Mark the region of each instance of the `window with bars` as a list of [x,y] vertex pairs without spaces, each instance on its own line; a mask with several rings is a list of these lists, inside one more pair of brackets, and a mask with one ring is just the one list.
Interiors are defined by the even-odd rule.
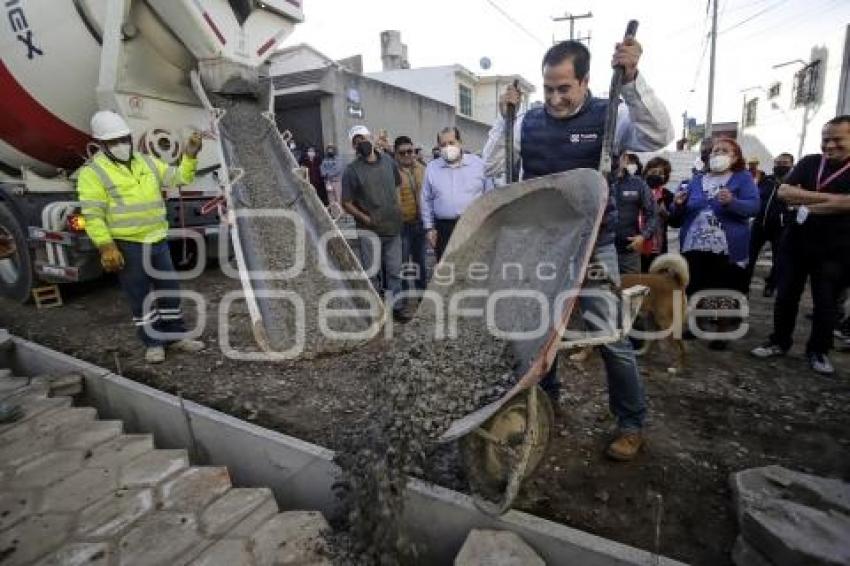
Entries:
[[463,85],[459,85],[458,89],[459,101],[458,107],[461,114],[471,117],[472,115],[472,90],[467,86]]
[[780,95],[781,91],[781,82],[777,82],[772,84],[769,88],[768,93],[768,99],[772,99],[776,98]]
[[804,106],[816,102],[818,97],[818,86],[821,69],[821,60],[815,60],[804,67],[795,75],[794,102],[794,107]]
[[756,125],[757,110],[758,104],[758,98],[754,98],[746,102],[745,106],[744,119],[744,127],[748,127]]

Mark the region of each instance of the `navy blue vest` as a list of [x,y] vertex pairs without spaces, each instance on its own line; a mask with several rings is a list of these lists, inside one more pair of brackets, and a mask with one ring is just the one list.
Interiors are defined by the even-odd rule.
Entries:
[[[605,121],[608,101],[604,99],[591,98],[576,115],[561,119],[551,117],[542,106],[531,109],[524,115],[521,133],[521,149],[520,153],[524,180],[578,168],[598,169],[601,155]],[[606,245],[614,242],[617,215],[613,192],[611,192],[596,245]]]

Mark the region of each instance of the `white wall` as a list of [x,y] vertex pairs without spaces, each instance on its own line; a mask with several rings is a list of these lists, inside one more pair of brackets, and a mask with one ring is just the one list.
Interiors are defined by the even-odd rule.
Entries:
[[[820,152],[820,136],[823,125],[830,119],[836,116],[842,69],[850,54],[845,52],[847,25],[840,25],[834,32],[812,46],[810,51],[799,53],[798,58],[807,62],[819,58],[823,59],[821,66],[821,96],[819,101],[807,108],[793,106],[794,86],[794,75],[803,66],[797,62],[777,69],[767,69],[759,76],[755,76],[753,86],[759,85],[742,93],[742,105],[740,118],[739,141],[747,158],[755,156],[760,159],[762,169],[770,171],[772,159],[779,153],[788,152],[797,158],[803,155]],[[744,102],[758,97],[756,125],[743,128]],[[775,98],[768,100],[768,88],[776,81],[781,82],[781,93]],[[776,64],[786,62],[776,60]]]
[[455,66],[441,66],[418,69],[407,69],[370,73],[366,73],[366,76],[422,95],[447,104],[457,107],[457,80],[455,74]]

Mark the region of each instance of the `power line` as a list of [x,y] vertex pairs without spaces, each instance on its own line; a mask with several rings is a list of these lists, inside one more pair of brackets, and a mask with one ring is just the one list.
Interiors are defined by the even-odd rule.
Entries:
[[529,30],[497,4],[496,4],[494,0],[485,0],[488,4],[496,10],[516,27],[522,31],[532,39],[543,47],[548,47],[546,43]]
[[722,34],[737,28],[743,25],[761,15],[787,2],[787,0],[780,0],[751,15],[746,18],[719,32]]

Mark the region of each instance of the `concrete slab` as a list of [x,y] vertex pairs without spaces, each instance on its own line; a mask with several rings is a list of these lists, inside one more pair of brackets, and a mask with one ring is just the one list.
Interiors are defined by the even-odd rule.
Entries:
[[42,436],[54,436],[61,432],[70,430],[76,427],[90,423],[96,418],[96,411],[92,407],[81,408],[69,407],[51,411],[47,411],[37,416],[33,420],[26,419],[12,425],[4,425],[12,428],[4,431],[0,430],[0,443],[12,442],[26,438],[36,438]]
[[146,454],[154,449],[153,438],[149,435],[144,434],[140,435],[122,435],[87,452],[84,458],[84,467],[119,468]]
[[544,562],[530,546],[514,533],[509,531],[501,531],[474,529],[469,534],[454,562],[454,566],[478,566],[486,564],[488,566],[546,566]]
[[274,516],[257,530],[251,538],[253,545],[253,553],[258,564],[292,565],[309,564],[331,564],[325,555],[326,548],[323,534],[331,529],[321,513],[310,511],[289,511]]
[[186,470],[178,476],[162,485],[160,489],[163,510],[192,511],[200,511],[215,499],[225,493],[231,486],[230,479],[226,468],[220,467],[194,467]]
[[41,511],[76,512],[90,505],[102,497],[118,488],[118,474],[116,469],[104,468],[85,468],[79,470],[47,488],[44,492]]
[[186,469],[189,465],[186,450],[155,450],[144,454],[124,466],[119,481],[122,488],[155,486],[171,476]]
[[193,514],[159,512],[148,516],[137,523],[135,527],[122,537],[119,544],[119,564],[137,566],[160,566],[166,564],[175,564],[180,555],[203,542],[203,538],[199,535],[196,520]]
[[96,421],[84,428],[79,428],[60,434],[57,439],[57,445],[63,448],[74,449],[89,449],[118,436],[123,432],[123,422],[114,420],[112,421]]
[[255,510],[259,508],[264,504],[272,504],[273,511],[260,519],[259,523],[265,522],[270,516],[277,512],[277,505],[270,490],[266,488],[233,488],[206,508],[201,515],[200,520],[203,532],[207,535],[217,535],[225,532],[233,528]]
[[255,564],[253,557],[249,549],[249,542],[245,539],[226,539],[219,541],[210,547],[196,559],[190,562],[191,566],[231,566]]
[[17,491],[13,492],[0,492],[0,531],[4,530],[16,523],[32,512],[35,492],[31,491]]
[[73,473],[81,467],[84,455],[83,451],[75,450],[57,450],[45,454],[16,469],[14,474],[5,483],[8,489],[17,490],[38,487],[45,487]]
[[3,566],[17,566],[27,564],[42,557],[58,548],[67,538],[70,530],[72,519],[71,515],[49,514],[30,515],[9,529],[0,533],[0,557],[3,561]]
[[35,566],[109,566],[113,554],[113,550],[108,543],[72,543],[64,546],[43,560],[38,562]]
[[82,511],[79,516],[76,532],[79,536],[86,538],[103,538],[115,536],[123,531],[130,525],[146,514],[152,511],[154,507],[154,495],[152,489],[136,489],[132,490],[120,489],[106,495]]

